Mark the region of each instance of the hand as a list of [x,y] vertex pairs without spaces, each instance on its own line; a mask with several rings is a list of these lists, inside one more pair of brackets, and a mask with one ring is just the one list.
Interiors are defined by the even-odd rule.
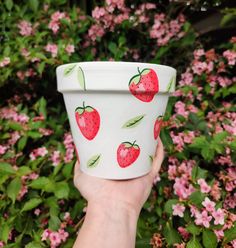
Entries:
[[147,199],[151,191],[152,186],[153,182],[159,171],[164,157],[163,145],[159,137],[155,156],[153,160],[153,165],[151,171],[147,175],[133,179],[125,180],[111,180],[99,178],[85,174],[80,169],[79,161],[75,164],[74,173],[74,183],[80,192],[83,197],[88,201],[88,205],[99,206],[103,205],[106,209],[108,205],[118,206],[122,206],[130,210],[135,212],[137,218],[143,205]]

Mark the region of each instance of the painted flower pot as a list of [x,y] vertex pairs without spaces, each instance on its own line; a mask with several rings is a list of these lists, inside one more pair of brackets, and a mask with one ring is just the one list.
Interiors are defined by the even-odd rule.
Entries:
[[166,66],[146,63],[126,62],[82,62],[78,63],[67,64],[59,66],[56,71],[58,87],[58,91],[63,93],[64,98],[74,142],[79,156],[82,171],[90,175],[108,179],[127,179],[142,176],[150,171],[152,163],[152,156],[154,155],[158,136],[160,132],[162,120],[167,104],[169,94],[175,90],[176,69]]

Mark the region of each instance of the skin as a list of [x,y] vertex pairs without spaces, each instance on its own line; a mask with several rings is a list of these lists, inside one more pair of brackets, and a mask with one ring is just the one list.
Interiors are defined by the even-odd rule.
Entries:
[[74,176],[74,183],[81,194],[88,202],[85,219],[74,244],[73,248],[112,248],[130,248],[135,247],[135,242],[137,221],[141,210],[151,191],[153,182],[158,174],[164,157],[164,152],[161,140],[158,137],[158,143],[152,168],[149,174],[138,178],[127,180],[117,181],[98,178],[87,175],[80,170],[79,162],[75,163]]

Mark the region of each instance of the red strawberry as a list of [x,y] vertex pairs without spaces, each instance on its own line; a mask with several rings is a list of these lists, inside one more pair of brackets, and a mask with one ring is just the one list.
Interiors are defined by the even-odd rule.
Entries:
[[77,107],[75,111],[75,117],[80,130],[84,137],[90,140],[94,139],[94,138],[98,132],[100,125],[100,118],[99,114],[97,110],[90,106],[85,106],[84,101],[83,103],[83,107]]
[[155,94],[158,93],[159,89],[159,85],[157,76],[154,70],[149,68],[142,69],[141,73],[138,67],[138,74],[132,77],[129,82],[129,89],[130,91],[135,97],[144,102],[151,102],[154,97]]
[[117,150],[117,160],[120,167],[124,168],[130,165],[135,162],[138,157],[140,153],[140,149],[138,145],[134,143],[137,142],[135,141],[132,143],[128,142],[124,142],[120,144]]
[[154,127],[154,139],[156,140],[158,137],[160,133],[162,124],[162,120],[163,116],[158,116],[155,122]]

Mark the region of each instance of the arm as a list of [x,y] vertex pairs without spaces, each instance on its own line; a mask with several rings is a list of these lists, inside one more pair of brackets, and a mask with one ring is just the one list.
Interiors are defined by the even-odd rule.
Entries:
[[88,201],[88,205],[84,222],[80,230],[76,241],[73,248],[131,248],[135,247],[136,227],[139,214],[143,205],[150,194],[154,179],[158,175],[164,155],[163,146],[160,139],[159,139],[155,157],[153,161],[153,165],[151,171],[146,175],[138,178],[127,180],[108,180],[87,175],[80,170],[79,163],[76,163],[74,171],[74,183],[84,198]]
[[130,248],[135,247],[136,227],[138,217],[135,211],[128,206],[107,201],[109,202],[100,203],[102,202],[88,204],[85,220],[82,227],[79,232],[77,239],[74,245],[74,248],[101,248],[121,248]]

